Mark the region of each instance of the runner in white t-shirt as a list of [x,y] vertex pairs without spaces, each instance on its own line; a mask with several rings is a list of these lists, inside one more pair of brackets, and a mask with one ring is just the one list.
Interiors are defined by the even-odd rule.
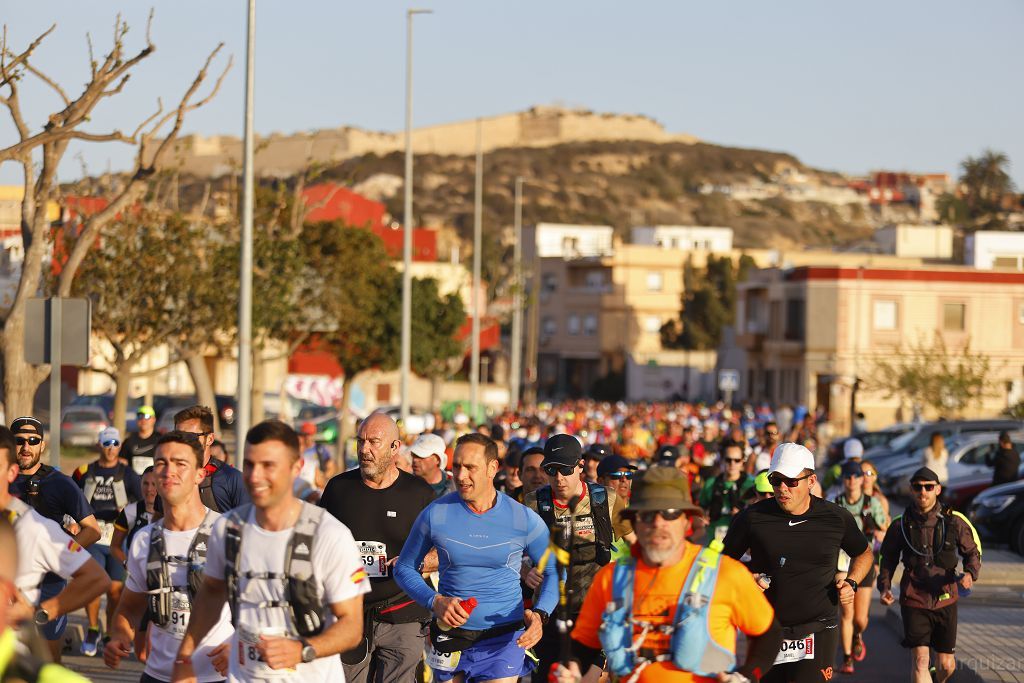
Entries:
[[[115,669],[121,659],[129,655],[135,634],[149,606],[152,620],[148,655],[141,683],[171,681],[175,658],[190,617],[193,604],[190,583],[199,586],[210,529],[220,514],[206,508],[201,499],[198,487],[204,476],[202,444],[193,434],[175,431],[160,437],[154,452],[154,469],[159,494],[163,500],[164,518],[144,527],[135,534],[128,556],[128,575],[122,597],[112,622],[111,639],[104,651],[105,663]],[[196,649],[194,660],[194,676],[199,683],[208,683],[226,680],[230,639],[233,631],[228,610],[222,608],[219,619]],[[159,570],[149,571],[150,557],[160,561]]]
[[[0,465],[4,468],[5,480],[0,489],[0,506],[14,526],[19,553],[15,583],[21,598],[9,613],[12,621],[38,621],[42,625],[80,608],[109,589],[110,580],[98,563],[55,522],[42,516],[26,504],[9,493],[9,485],[18,477],[17,447],[10,431],[0,424]],[[40,603],[40,583],[49,572],[71,581],[59,594]]]
[[[369,582],[350,530],[328,513],[295,498],[292,490],[302,464],[296,432],[283,422],[270,420],[254,426],[246,436],[243,475],[253,503],[228,512],[217,521],[210,538],[204,582],[175,663],[174,680],[191,680],[197,657],[195,646],[213,626],[226,603],[235,615],[236,632],[231,642],[230,681],[285,683],[341,683],[345,679],[338,654],[357,646],[363,634],[362,595],[369,591]],[[311,566],[311,575],[305,586],[314,596],[306,606],[294,599],[287,601],[288,570],[293,580]],[[286,566],[285,556],[291,553],[294,562]],[[292,617],[293,610],[305,616],[297,620]]]

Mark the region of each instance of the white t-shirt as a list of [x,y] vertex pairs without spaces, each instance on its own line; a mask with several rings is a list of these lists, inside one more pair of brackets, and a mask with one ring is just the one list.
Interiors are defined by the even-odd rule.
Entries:
[[15,584],[31,604],[36,605],[39,599],[39,586],[45,574],[54,573],[67,580],[91,558],[90,554],[77,543],[55,522],[42,516],[33,509],[29,508],[21,513],[15,523],[16,540],[19,552],[19,559]]
[[[285,583],[280,579],[243,578],[239,580],[238,630],[233,637],[230,676],[231,682],[304,683],[343,683],[345,679],[340,659],[337,655],[318,658],[312,662],[299,664],[294,670],[271,670],[252,656],[254,649],[246,642],[254,642],[259,635],[285,635],[291,619],[285,607],[260,607],[261,603],[274,600],[284,601]],[[370,583],[350,529],[325,511],[317,529],[312,550],[313,574],[325,608],[325,629],[336,621],[329,606],[364,594],[370,590]],[[249,518],[242,528],[240,574],[251,572],[284,574],[284,560],[292,529],[272,532],[256,525],[254,512],[250,512]],[[205,572],[211,577],[224,580],[225,576],[225,518],[220,518],[215,525],[211,535]]]
[[[172,610],[171,619],[163,628],[152,623],[150,631],[150,652],[146,663],[145,674],[162,681],[170,681],[174,662],[190,617],[190,603],[187,593],[175,591],[172,595]],[[226,604],[219,620],[200,643],[192,657],[193,668],[200,683],[224,680],[214,668],[208,653],[219,645],[231,638],[233,631],[230,621],[230,612]],[[153,524],[139,530],[133,539],[128,558],[126,588],[137,593],[147,594],[146,567]],[[163,531],[166,556],[185,557],[198,528],[185,531]],[[186,564],[173,562],[168,566],[172,586],[185,587],[188,583]]]

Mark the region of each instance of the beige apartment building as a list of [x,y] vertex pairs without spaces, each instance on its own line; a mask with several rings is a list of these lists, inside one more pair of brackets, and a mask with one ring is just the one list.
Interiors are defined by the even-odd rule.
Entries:
[[[968,408],[967,415],[995,415],[1024,396],[1024,273],[953,267],[838,267],[804,266],[785,270],[776,268],[759,271],[739,286],[736,344],[748,357],[740,394],[752,400],[806,405],[811,411],[820,406],[829,412],[833,426],[841,431],[850,427],[851,408],[864,412],[872,428],[911,418],[914,407],[888,397],[870,382],[877,359],[892,358],[900,344],[905,348],[921,340],[930,342],[938,332],[948,348],[954,351],[969,343],[971,350],[989,355],[992,368],[992,394],[981,405]],[[861,385],[854,398],[855,379],[861,378]]]

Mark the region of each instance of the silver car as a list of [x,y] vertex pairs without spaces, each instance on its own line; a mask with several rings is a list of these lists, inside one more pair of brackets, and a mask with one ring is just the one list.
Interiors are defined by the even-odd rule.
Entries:
[[61,423],[61,444],[72,446],[92,446],[97,444],[99,432],[110,425],[105,412],[100,406],[80,405],[66,408],[62,414]]

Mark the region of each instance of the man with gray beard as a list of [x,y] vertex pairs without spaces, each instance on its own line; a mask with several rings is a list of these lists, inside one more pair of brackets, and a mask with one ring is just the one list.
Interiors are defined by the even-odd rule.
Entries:
[[[398,468],[402,445],[398,428],[394,420],[384,413],[373,413],[360,424],[356,437],[358,468],[334,476],[325,488],[319,503],[352,531],[371,582],[371,590],[364,600],[364,639],[361,647],[342,654],[346,682],[353,683],[412,680],[423,651],[422,625],[429,619],[428,613],[409,598],[394,581],[392,567],[420,511],[434,500],[434,491],[423,479]],[[420,571],[427,573],[436,570],[436,552],[426,558]]]

